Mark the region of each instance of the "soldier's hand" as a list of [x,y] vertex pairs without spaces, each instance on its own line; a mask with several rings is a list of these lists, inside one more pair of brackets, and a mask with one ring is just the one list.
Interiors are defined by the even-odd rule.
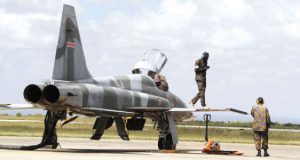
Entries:
[[208,69],[211,67],[209,66],[205,67]]

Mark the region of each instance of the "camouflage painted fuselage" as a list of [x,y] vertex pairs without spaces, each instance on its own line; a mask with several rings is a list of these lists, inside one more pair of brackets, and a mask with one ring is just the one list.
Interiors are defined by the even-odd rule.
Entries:
[[[138,114],[142,114],[147,117],[154,119],[158,116],[155,115],[161,112],[165,112],[173,108],[187,108],[187,106],[176,96],[170,92],[166,92],[158,88],[150,77],[146,75],[136,74],[131,75],[102,78],[96,78],[69,82],[65,81],[55,81],[54,85],[59,91],[59,95],[58,99],[50,104],[45,100],[47,102],[38,106],[50,110],[68,110],[75,113],[91,116],[124,116],[123,112]],[[192,114],[191,112],[177,112],[172,114],[175,120],[182,120],[191,118]],[[116,113],[112,112],[103,112],[102,109],[121,111]]]

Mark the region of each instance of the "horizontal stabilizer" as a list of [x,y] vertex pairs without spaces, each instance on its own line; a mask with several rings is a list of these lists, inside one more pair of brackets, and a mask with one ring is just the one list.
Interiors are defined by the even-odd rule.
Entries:
[[26,109],[39,109],[35,107],[31,104],[0,104],[0,110],[11,110]]

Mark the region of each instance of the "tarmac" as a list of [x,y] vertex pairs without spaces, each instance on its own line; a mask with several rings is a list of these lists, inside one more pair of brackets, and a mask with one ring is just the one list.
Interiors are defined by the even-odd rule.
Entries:
[[[245,154],[240,156],[232,155],[209,155],[201,152],[201,150],[205,144],[202,142],[188,142],[180,141],[177,147],[176,153],[163,153],[157,149],[157,141],[151,140],[136,140],[124,141],[117,139],[104,139],[97,141],[80,138],[59,138],[58,140],[61,146],[62,147],[54,150],[45,148],[32,151],[1,150],[0,151],[0,160],[75,160],[98,160],[102,159],[117,160],[141,160],[145,159],[150,160],[221,160],[250,160],[254,159],[291,160],[300,160],[300,146],[282,145],[269,145],[269,152],[272,157],[256,157],[256,151],[253,144],[243,144],[221,143],[221,150],[236,150]],[[39,143],[41,138],[35,137],[0,137],[0,144],[21,145],[30,145]]]

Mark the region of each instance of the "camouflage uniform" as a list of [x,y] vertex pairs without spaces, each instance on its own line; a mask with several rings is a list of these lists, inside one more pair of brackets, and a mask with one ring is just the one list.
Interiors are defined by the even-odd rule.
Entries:
[[[251,115],[254,117],[253,124],[254,140],[255,144],[257,150],[263,149],[267,150],[268,148],[268,129],[270,126],[270,118],[269,113],[267,107],[263,106],[265,105],[260,105],[253,106],[251,111]],[[262,138],[262,142],[261,144],[261,140]]]
[[169,87],[168,88],[168,84],[166,80],[165,76],[164,76],[160,74],[155,74],[154,80],[158,87],[159,88],[164,91],[168,91]]
[[207,59],[205,60],[203,56],[202,58],[197,60],[195,63],[195,71],[196,75],[195,79],[198,86],[198,88],[199,92],[196,95],[191,101],[193,105],[201,98],[201,104],[202,106],[206,106],[205,99],[206,81],[206,71],[209,67],[207,65]]

